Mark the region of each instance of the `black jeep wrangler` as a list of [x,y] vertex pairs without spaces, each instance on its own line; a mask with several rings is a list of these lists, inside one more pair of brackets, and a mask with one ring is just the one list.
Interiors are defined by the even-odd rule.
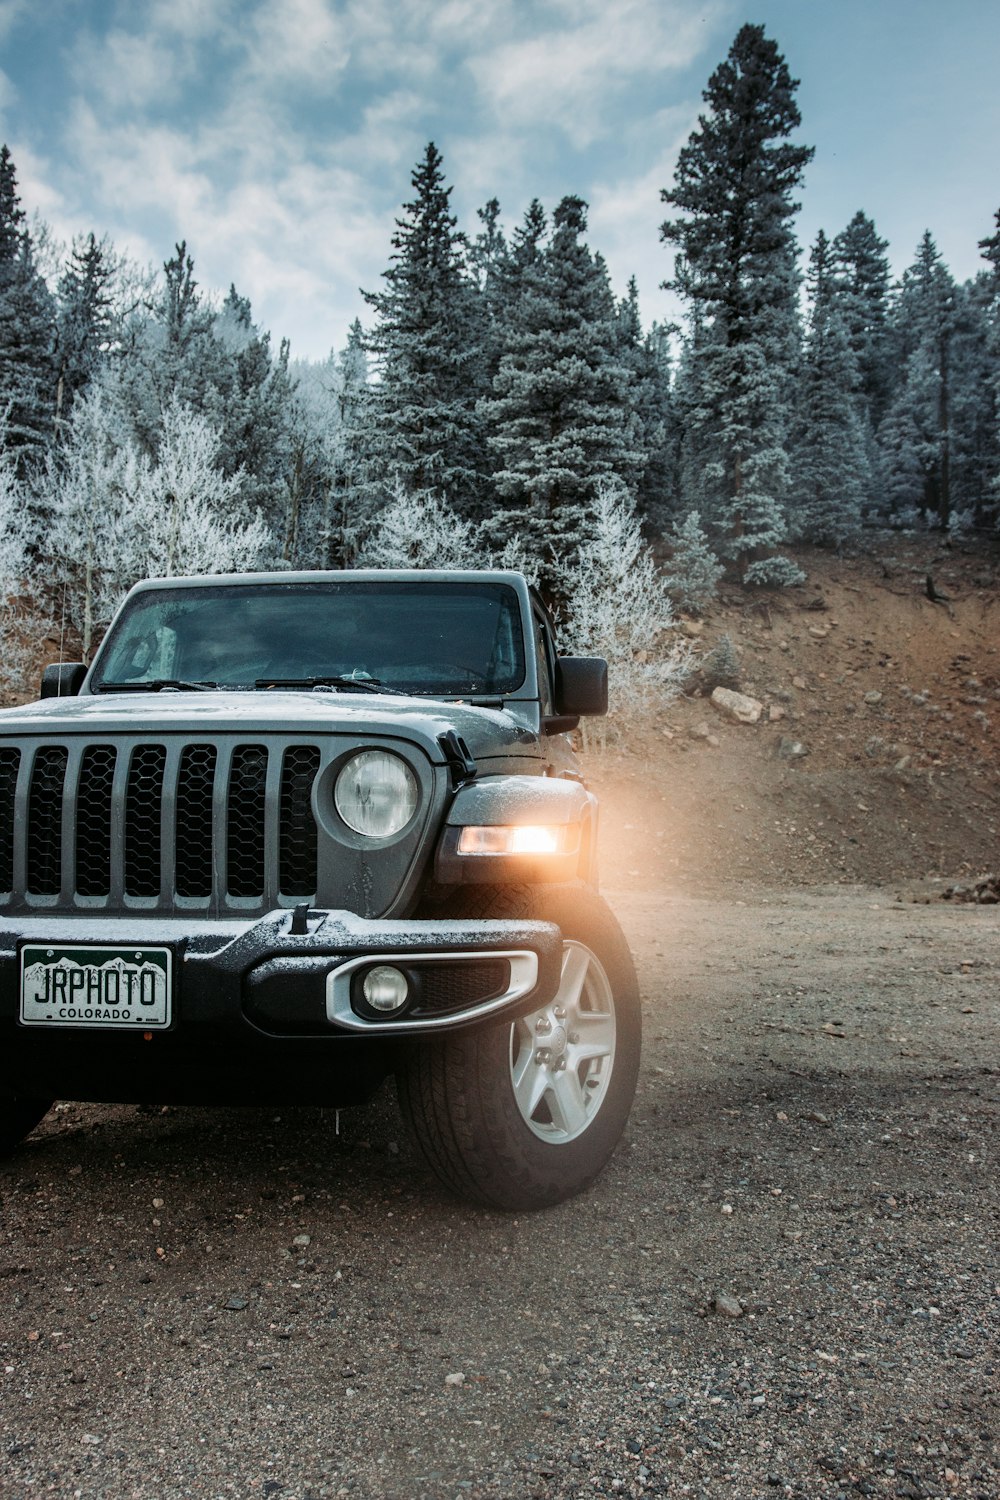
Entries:
[[581,715],[607,711],[606,663],[556,655],[551,620],[518,572],[357,572],[268,574],[145,581],[130,592],[90,667],[65,663],[45,670],[41,701],[0,713],[0,1150],[12,1150],[57,1097],[122,1103],[345,1104],[364,1102],[394,1072],[402,1107],[428,1164],[453,1191],[507,1210],[546,1206],[582,1189],[604,1165],[622,1132],[634,1094],[641,1039],[634,967],[619,927],[595,889],[596,800],[583,786],[567,736]]

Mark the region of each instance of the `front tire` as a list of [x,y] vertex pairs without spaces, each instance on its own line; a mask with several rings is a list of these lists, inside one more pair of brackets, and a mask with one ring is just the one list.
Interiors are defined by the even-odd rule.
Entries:
[[26,1098],[0,1098],[0,1157],[9,1155],[41,1120],[50,1109],[52,1101]]
[[641,1025],[637,983],[629,949],[616,919],[601,898],[587,888],[528,887],[459,898],[448,914],[472,919],[523,918],[555,922],[564,934],[562,980],[554,1000],[529,1015],[415,1046],[396,1078],[401,1104],[421,1151],[433,1171],[450,1190],[473,1201],[510,1211],[535,1209],[553,1205],[585,1189],[607,1163],[624,1129],[634,1094],[639,1065]]

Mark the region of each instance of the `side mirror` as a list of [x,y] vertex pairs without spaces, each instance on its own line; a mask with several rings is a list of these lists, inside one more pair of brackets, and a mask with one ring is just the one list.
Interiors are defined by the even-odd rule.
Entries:
[[600,716],[608,713],[608,676],[607,663],[603,658],[589,657],[562,657],[556,659],[555,688],[555,709],[559,716]]
[[40,697],[43,699],[55,697],[69,697],[78,695],[80,687],[86,675],[87,667],[82,663],[56,663],[44,668],[41,683]]

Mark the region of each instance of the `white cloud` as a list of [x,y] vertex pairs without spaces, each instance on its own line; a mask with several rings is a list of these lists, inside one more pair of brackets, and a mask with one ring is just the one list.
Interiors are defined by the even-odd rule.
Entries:
[[467,64],[485,101],[497,117],[524,128],[543,124],[558,126],[577,147],[586,147],[614,126],[601,106],[608,96],[624,91],[633,79],[687,67],[698,54],[704,39],[704,19],[719,8],[713,4],[695,13],[681,0],[615,0],[599,5],[595,0],[567,0],[556,8],[562,14],[558,25],[470,57]]

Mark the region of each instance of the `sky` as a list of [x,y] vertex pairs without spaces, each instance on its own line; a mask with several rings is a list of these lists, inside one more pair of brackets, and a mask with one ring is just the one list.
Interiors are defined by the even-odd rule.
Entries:
[[635,274],[644,322],[677,316],[677,304],[658,284],[672,272],[672,254],[658,238],[677,153],[697,123],[702,90],[744,22],[763,24],[800,82],[801,141],[816,148],[801,191],[800,238],[808,246],[821,226],[832,237],[862,208],[888,241],[895,274],[911,262],[921,233],[930,229],[947,264],[960,281],[981,268],[977,242],[991,232],[1000,202],[1000,5],[991,0],[649,0],[0,0],[0,137],[13,153],[24,209],[46,221],[59,241],[91,230],[142,263],[162,264],[185,239],[202,289],[223,294],[233,282],[273,338],[290,337],[293,357],[320,359],[343,347],[351,319],[369,317],[360,289],[375,290],[389,261],[394,220],[410,193],[410,174],[431,138],[441,151],[460,227],[474,234],[477,208],[496,196],[509,232],[535,196],[550,210],[567,193],[590,203],[588,242],[604,255],[619,294]]

